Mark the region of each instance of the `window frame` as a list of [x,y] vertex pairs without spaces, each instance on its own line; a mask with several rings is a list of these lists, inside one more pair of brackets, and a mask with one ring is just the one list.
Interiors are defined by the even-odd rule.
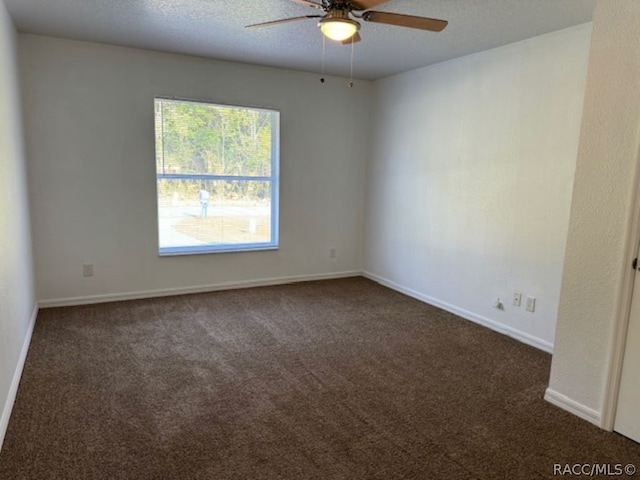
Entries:
[[[165,96],[154,96],[154,155],[156,215],[157,224],[157,246],[158,256],[164,257],[188,255],[279,250],[279,194],[280,172],[279,166],[280,160],[280,112],[277,108],[224,103]],[[157,102],[163,101],[201,104],[216,107],[266,111],[273,114],[271,120],[271,161],[270,176],[247,176],[204,174],[159,173],[157,159],[158,152],[155,138],[156,111]],[[271,183],[270,222],[271,241],[267,242],[209,244],[172,247],[160,247],[160,223],[159,219],[160,205],[158,192],[159,180],[173,180],[172,179],[200,181],[252,181],[267,182]]]

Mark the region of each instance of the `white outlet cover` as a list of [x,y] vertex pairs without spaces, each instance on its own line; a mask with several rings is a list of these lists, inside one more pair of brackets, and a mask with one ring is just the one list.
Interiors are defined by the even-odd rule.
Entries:
[[535,310],[536,302],[536,298],[534,297],[527,297],[526,302],[526,310],[530,312],[534,312]]
[[513,295],[513,305],[519,307],[521,306],[522,296],[522,294],[523,293],[515,291]]

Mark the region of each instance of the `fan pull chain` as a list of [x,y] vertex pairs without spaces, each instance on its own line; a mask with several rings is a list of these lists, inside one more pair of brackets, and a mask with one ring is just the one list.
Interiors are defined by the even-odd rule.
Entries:
[[324,74],[325,68],[325,60],[326,42],[326,38],[323,34],[322,37],[323,42],[322,47],[322,66],[320,82],[324,84],[325,82]]
[[353,80],[353,76],[354,56],[354,48],[355,40],[354,42],[355,35],[351,37],[351,48],[350,69],[350,80],[349,85],[348,83],[349,88],[353,88],[354,84]]

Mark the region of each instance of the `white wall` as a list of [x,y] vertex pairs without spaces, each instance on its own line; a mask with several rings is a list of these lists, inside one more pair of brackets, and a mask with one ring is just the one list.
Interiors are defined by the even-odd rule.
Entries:
[[[549,351],[553,344],[583,97],[591,27],[587,24],[378,81],[374,85],[374,103],[371,156],[367,187],[364,267],[369,276],[401,290]],[[513,290],[538,298],[534,314],[511,305]],[[506,303],[504,312],[491,307],[498,296]]]
[[[176,289],[267,279],[360,272],[365,157],[369,114],[370,83],[361,81],[351,90],[344,79],[331,78],[322,86],[317,75],[23,34],[20,39],[30,185],[32,189],[34,246],[38,297],[48,305],[57,300]],[[155,94],[243,105],[273,107],[281,111],[280,249],[276,251],[169,257],[157,257],[153,101]],[[95,264],[95,276],[87,279],[82,276],[82,262]],[[329,259],[329,248],[337,247],[338,259]]]
[[17,36],[4,4],[0,0],[0,448],[3,441],[23,364],[35,314],[35,299],[32,274],[31,241],[29,227],[29,213],[20,107],[20,92],[18,84],[17,50]]
[[633,224],[639,221],[632,212],[636,193],[640,144],[640,3],[636,0],[617,0],[613,9],[610,0],[598,0],[593,20],[593,33],[577,165],[575,177],[556,337],[556,346],[547,398],[596,423],[611,427],[610,419],[601,416],[616,405],[605,401],[612,364],[616,335],[625,331],[615,331],[625,315],[629,295],[624,288],[633,273],[630,264],[637,246],[630,242]]

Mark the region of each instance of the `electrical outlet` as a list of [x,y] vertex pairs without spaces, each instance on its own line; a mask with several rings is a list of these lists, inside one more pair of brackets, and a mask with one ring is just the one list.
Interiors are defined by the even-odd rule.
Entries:
[[522,297],[522,293],[517,291],[515,291],[513,295],[513,304],[514,306],[519,307],[521,306]]
[[94,268],[93,264],[83,264],[83,276],[86,277],[90,277],[94,275]]
[[330,248],[329,253],[329,257],[332,258],[336,258],[337,256],[337,250],[334,246],[334,248]]
[[531,312],[533,313],[535,310],[536,302],[536,298],[534,297],[528,296],[526,299],[526,311]]

